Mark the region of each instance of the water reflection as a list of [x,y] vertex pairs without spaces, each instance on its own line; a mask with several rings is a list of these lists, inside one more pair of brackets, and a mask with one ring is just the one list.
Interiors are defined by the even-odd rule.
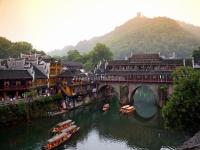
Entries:
[[167,147],[173,148],[183,142],[187,137],[184,133],[174,132],[166,130],[162,128],[161,119],[159,114],[155,115],[155,117],[147,122],[139,119],[136,119],[135,115],[129,116],[125,116],[118,113],[119,109],[118,103],[112,103],[110,111],[106,113],[102,112],[98,105],[88,107],[75,110],[68,114],[61,116],[33,121],[32,124],[20,124],[5,131],[0,129],[0,146],[2,150],[10,150],[8,149],[16,150],[20,149],[27,150],[38,150],[47,139],[51,137],[49,131],[56,123],[64,120],[69,118],[75,120],[77,125],[81,127],[80,131],[73,136],[66,144],[61,146],[56,149],[61,150],[103,150],[101,149],[110,150],[139,150],[143,149],[156,150]]
[[144,118],[150,118],[154,116],[157,112],[156,98],[154,93],[153,92],[149,87],[145,86],[142,86],[140,87],[136,90],[134,95],[133,97],[134,101],[134,105],[136,109],[138,115],[139,115]]

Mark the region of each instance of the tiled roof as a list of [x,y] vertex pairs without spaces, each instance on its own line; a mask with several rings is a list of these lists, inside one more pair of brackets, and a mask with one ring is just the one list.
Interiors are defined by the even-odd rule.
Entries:
[[149,75],[156,74],[154,75],[159,74],[166,74],[171,75],[172,71],[110,71],[106,73],[109,75]]
[[47,79],[47,76],[40,71],[37,67],[33,65],[33,68],[35,72],[35,78],[38,79]]
[[13,79],[32,79],[32,77],[27,70],[0,70],[0,80]]
[[69,61],[71,62],[67,61],[67,62],[64,61],[62,62],[65,67],[74,68],[79,68],[79,69],[83,68],[83,65],[81,63],[77,62]]
[[65,78],[70,78],[71,76],[71,78],[75,76],[75,73],[69,70],[66,70],[62,72],[58,75],[58,77]]
[[68,69],[62,72],[62,73],[57,76],[60,77],[67,77],[65,78],[70,77],[85,77],[87,76],[78,69]]
[[134,59],[160,59],[160,58],[159,54],[155,53],[151,54],[134,54],[129,58]]
[[118,65],[126,64],[130,63],[126,60],[110,60],[109,62],[108,60],[108,65]]
[[163,59],[161,62],[161,64],[176,64],[183,65],[183,59]]

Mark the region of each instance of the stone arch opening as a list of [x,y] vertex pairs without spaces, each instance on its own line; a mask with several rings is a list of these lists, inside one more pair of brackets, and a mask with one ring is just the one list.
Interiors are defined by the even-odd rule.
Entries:
[[157,106],[157,100],[156,95],[152,89],[149,86],[145,85],[141,85],[137,87],[133,90],[133,91],[130,98],[130,104],[134,105],[136,109],[137,114],[142,117],[145,118],[150,118],[154,116],[157,112],[158,107]]

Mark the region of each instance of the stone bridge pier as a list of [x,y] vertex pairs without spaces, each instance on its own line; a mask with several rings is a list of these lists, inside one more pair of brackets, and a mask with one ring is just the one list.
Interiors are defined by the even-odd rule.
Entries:
[[162,107],[169,96],[172,94],[173,90],[172,84],[156,84],[132,83],[100,83],[98,87],[99,94],[101,91],[107,87],[109,87],[113,89],[117,95],[119,99],[119,101],[122,105],[129,104],[133,104],[134,102],[134,98],[133,98],[137,90],[141,89],[139,88],[144,88],[144,87],[154,95],[156,103],[158,106]]

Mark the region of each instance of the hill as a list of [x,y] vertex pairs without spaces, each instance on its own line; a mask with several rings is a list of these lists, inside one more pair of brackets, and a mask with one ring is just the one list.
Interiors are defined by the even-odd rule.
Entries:
[[[81,52],[85,52],[92,49],[97,43],[103,43],[107,45],[114,53],[116,58],[124,58],[125,56],[129,56],[131,52],[135,53],[148,52],[146,53],[153,52],[159,52],[163,55],[168,56],[172,55],[174,51],[178,57],[187,57],[191,56],[193,50],[200,46],[200,27],[198,27],[168,18],[164,17],[149,18],[145,17],[136,17],[117,27],[112,31],[100,37],[96,37],[89,40],[81,41],[75,46],[70,48],[76,49]],[[62,55],[68,51],[68,46],[60,51]]]

